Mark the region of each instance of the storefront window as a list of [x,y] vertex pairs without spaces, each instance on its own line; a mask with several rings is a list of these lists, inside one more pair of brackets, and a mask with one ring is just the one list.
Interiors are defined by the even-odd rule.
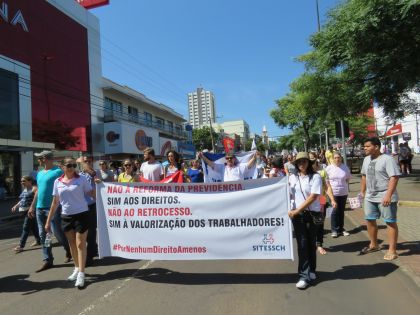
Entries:
[[19,195],[20,189],[20,157],[19,153],[15,152],[0,152],[0,201],[9,197],[15,197]]
[[20,140],[20,130],[19,107],[18,75],[15,73],[1,69],[0,70],[0,138],[7,139]]

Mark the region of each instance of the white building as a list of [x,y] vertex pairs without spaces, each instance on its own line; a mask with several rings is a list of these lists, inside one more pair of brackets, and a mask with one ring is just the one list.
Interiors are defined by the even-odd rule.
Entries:
[[188,104],[189,122],[193,128],[201,128],[201,127],[209,124],[209,120],[211,123],[215,123],[216,112],[215,105],[215,98],[213,92],[207,91],[200,87],[201,88],[197,88],[196,92],[188,93]]
[[103,134],[104,146],[104,154],[110,159],[116,159],[120,160],[129,157],[138,156],[143,154],[143,150],[147,147],[152,147],[155,151],[156,156],[165,156],[168,150],[173,149],[181,153],[186,157],[195,156],[194,148],[186,143],[190,137],[185,129],[185,120],[183,116],[164,104],[158,103],[148,98],[143,94],[128,87],[120,85],[104,77],[103,82],[104,108],[103,112],[104,130]]
[[393,120],[389,117],[384,115],[382,109],[376,106],[374,108],[374,115],[377,129],[379,136],[385,135],[385,137],[393,153],[395,153],[399,144],[407,141],[410,148],[420,154],[419,122],[420,116],[420,94],[411,93],[410,97],[416,102],[418,107],[416,112],[412,114],[407,114],[403,119]]
[[248,123],[244,120],[236,120],[232,121],[226,121],[222,123],[213,125],[214,129],[218,132],[222,132],[226,135],[234,139],[235,139],[235,135],[239,137],[240,141],[241,149],[244,150],[246,142],[250,139],[250,131]]

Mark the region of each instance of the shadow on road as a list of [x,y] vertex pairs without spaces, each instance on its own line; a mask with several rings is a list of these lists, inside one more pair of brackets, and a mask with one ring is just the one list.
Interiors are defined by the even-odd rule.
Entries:
[[340,269],[333,272],[319,272],[317,273],[319,281],[317,279],[316,283],[340,279],[340,280],[367,279],[379,277],[384,277],[390,274],[395,271],[400,267],[394,264],[389,262],[384,263],[379,263],[371,265],[354,265],[344,266]]
[[[281,274],[251,274],[229,273],[184,273],[162,268],[153,268],[144,270],[134,269],[123,269],[110,272],[103,274],[86,274],[86,287],[93,283],[97,283],[119,279],[133,278],[155,283],[161,283],[191,285],[237,284],[280,284],[295,283],[297,280],[297,273],[289,274],[290,273]],[[379,263],[372,265],[358,265],[344,266],[340,269],[333,272],[319,272],[317,283],[339,279],[343,280],[362,279],[367,279],[386,276],[399,268],[391,263]],[[74,283],[63,280],[56,280],[41,282],[36,282],[28,280],[30,274],[21,274],[4,277],[0,279],[0,293],[13,292],[20,292],[24,295],[32,294],[44,290],[57,289],[74,289]]]
[[157,283],[169,283],[173,284],[196,285],[230,284],[262,284],[285,283],[296,283],[297,274],[257,274],[223,273],[182,273],[160,268],[151,268],[153,269],[142,270],[142,272],[137,275],[136,278],[147,281]]
[[19,274],[5,277],[0,279],[0,293],[13,292],[21,292],[25,295],[32,294],[40,291],[53,289],[58,288],[67,289],[65,288],[70,288],[74,289],[74,283],[69,282],[61,280],[48,281],[44,282],[34,282],[26,279],[31,275],[27,274]]
[[[367,229],[366,225],[359,225],[359,226],[352,228],[354,229],[348,230],[346,231],[350,233],[351,234],[356,234],[363,231],[367,231]],[[386,229],[388,227],[385,225],[379,225],[378,223],[378,230]]]
[[[332,252],[346,252],[358,254],[364,247],[369,245],[369,241],[358,241],[356,242],[333,245],[329,247],[329,251]],[[378,244],[382,244],[383,240],[378,239]]]
[[397,245],[397,249],[399,253],[399,256],[403,256],[420,255],[420,241],[408,241],[406,242],[398,243]]

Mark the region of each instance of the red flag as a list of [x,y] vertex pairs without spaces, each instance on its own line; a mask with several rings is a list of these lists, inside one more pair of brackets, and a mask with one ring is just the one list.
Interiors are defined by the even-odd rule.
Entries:
[[234,139],[228,138],[230,137],[226,137],[223,139],[223,143],[225,150],[225,152],[228,153],[234,151],[235,144]]
[[[183,183],[183,172],[181,171],[177,171],[177,172],[165,178],[158,182],[156,183],[172,183],[170,182],[177,183]],[[140,177],[140,182],[147,182],[154,183],[154,181],[149,180],[142,177]]]

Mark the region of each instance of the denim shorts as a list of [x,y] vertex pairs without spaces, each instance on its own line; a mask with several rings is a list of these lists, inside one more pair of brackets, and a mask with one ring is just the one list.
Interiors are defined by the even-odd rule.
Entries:
[[393,223],[397,222],[397,202],[391,202],[389,206],[383,206],[381,202],[372,202],[365,199],[364,204],[365,219],[368,220],[374,220],[378,219],[382,217],[386,223]]

